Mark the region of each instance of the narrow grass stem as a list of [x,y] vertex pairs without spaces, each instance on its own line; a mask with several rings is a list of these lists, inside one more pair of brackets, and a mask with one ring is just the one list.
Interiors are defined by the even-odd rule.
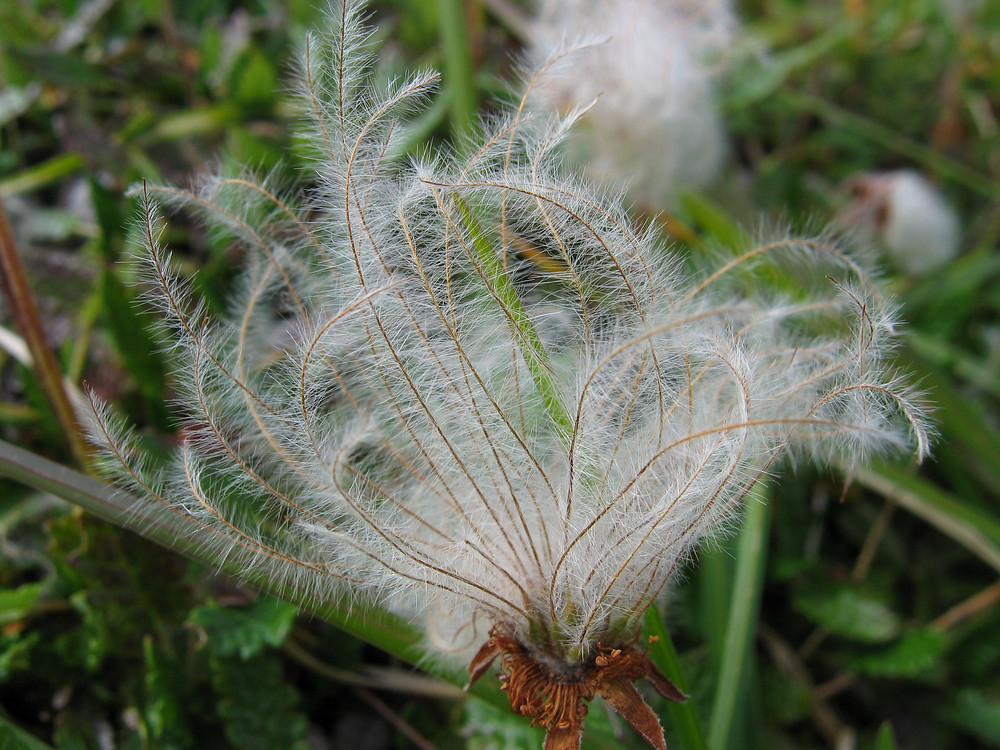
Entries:
[[928,481],[887,464],[876,464],[868,468],[844,469],[851,479],[886,497],[933,526],[966,548],[996,570],[1000,572],[1000,524],[991,515],[980,510],[958,497],[942,491]]
[[84,159],[82,155],[77,153],[65,153],[23,170],[5,179],[0,181],[0,197],[7,197],[36,190],[51,184],[80,170],[84,165]]
[[[687,692],[687,687],[683,678],[677,653],[674,645],[660,613],[654,605],[646,611],[645,623],[648,634],[657,638],[649,650],[650,658],[659,670],[665,675],[683,692]],[[708,750],[708,745],[700,722],[691,701],[684,703],[668,702],[667,708],[674,730],[680,741],[681,750]]]
[[523,306],[513,285],[498,258],[488,235],[479,222],[467,202],[459,197],[455,197],[465,226],[470,235],[472,247],[495,296],[506,311],[528,369],[545,405],[546,412],[563,435],[569,435],[573,426],[572,419],[561,402],[548,355],[536,330]]
[[[311,595],[305,586],[278,586],[275,579],[263,572],[235,568],[230,559],[205,546],[191,533],[192,527],[179,515],[143,513],[150,506],[115,488],[0,440],[0,474],[70,502],[113,524],[139,533],[151,541],[223,573],[246,580],[259,590],[282,598],[318,616],[337,627],[410,663],[425,661],[420,636],[413,627],[401,619],[376,608],[354,602],[347,604],[326,601]],[[458,683],[462,678],[458,670],[438,669],[437,675]]]
[[465,3],[464,0],[437,0],[440,35],[444,58],[444,85],[448,92],[451,111],[451,131],[457,136],[468,135],[474,126],[478,109],[477,105]]
[[80,466],[87,467],[89,463],[89,451],[68,396],[63,386],[61,368],[48,342],[38,307],[28,281],[8,217],[0,199],[0,279],[13,316],[30,352],[35,373],[57,420],[64,434],[75,459]]
[[709,750],[724,750],[729,747],[735,720],[742,710],[747,697],[744,689],[746,673],[750,665],[765,571],[766,553],[770,513],[764,488],[759,482],[747,496],[744,524],[737,541],[735,574],[733,581],[726,632],[710,722],[709,739]]

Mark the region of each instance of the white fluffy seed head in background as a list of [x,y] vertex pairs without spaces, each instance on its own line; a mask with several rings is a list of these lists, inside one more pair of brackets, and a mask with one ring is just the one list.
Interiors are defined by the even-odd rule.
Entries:
[[702,188],[717,176],[726,152],[726,139],[715,96],[716,79],[724,69],[737,22],[727,0],[659,0],[542,0],[532,31],[530,58],[536,64],[561,57],[545,74],[529,104],[539,112],[555,111],[563,113],[587,109],[565,147],[570,160],[598,182],[627,185],[631,199],[652,207],[669,206],[680,192]]
[[937,188],[917,172],[910,170],[890,171],[853,176],[847,183],[853,199],[838,215],[838,223],[846,229],[855,232],[862,242],[878,242],[883,247],[895,266],[913,276],[921,276],[943,267],[957,255],[960,247],[960,227],[957,215]]
[[[332,11],[329,32],[306,41],[299,91],[316,155],[313,174],[299,195],[242,174],[207,176],[195,189],[141,188],[146,275],[177,361],[176,376],[187,422],[174,460],[163,468],[144,458],[134,432],[94,398],[93,439],[104,447],[109,469],[149,505],[187,521],[193,538],[258,574],[308,588],[316,598],[363,597],[425,624],[428,640],[442,655],[475,647],[495,625],[548,661],[577,662],[633,637],[644,613],[701,538],[737,516],[748,492],[786,453],[851,463],[878,451],[926,451],[926,422],[921,399],[886,363],[894,339],[893,308],[860,262],[825,241],[786,238],[725,250],[709,265],[694,270],[650,229],[640,231],[620,203],[562,172],[553,146],[561,123],[547,130],[517,107],[494,121],[470,159],[444,153],[419,165],[389,160],[407,118],[433,94],[435,75],[422,74],[380,88],[369,73],[367,36],[354,3]],[[196,304],[161,247],[157,204],[193,210],[247,251],[248,264],[229,314],[214,316]]]

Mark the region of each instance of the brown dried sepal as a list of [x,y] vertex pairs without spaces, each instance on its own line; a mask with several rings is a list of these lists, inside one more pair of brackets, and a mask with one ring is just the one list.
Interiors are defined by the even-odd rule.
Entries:
[[501,657],[501,688],[507,692],[512,711],[531,718],[533,726],[544,726],[547,731],[544,750],[577,750],[580,746],[584,718],[588,711],[588,702],[599,693],[611,707],[620,714],[657,750],[666,750],[665,738],[658,718],[632,684],[640,678],[647,678],[660,695],[669,700],[681,702],[688,698],[656,668],[644,653],[632,647],[607,648],[600,645],[592,661],[579,664],[561,664],[537,660],[524,645],[496,627],[470,664],[470,685],[486,672],[497,656]]

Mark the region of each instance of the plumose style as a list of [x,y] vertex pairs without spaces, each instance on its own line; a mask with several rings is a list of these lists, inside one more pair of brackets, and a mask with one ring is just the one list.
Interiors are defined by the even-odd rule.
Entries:
[[[201,542],[279,579],[307,584],[316,597],[364,596],[423,625],[434,653],[473,657],[473,678],[482,676],[497,657],[512,708],[548,730],[547,749],[578,748],[589,698],[602,694],[656,748],[666,747],[659,723],[632,684],[644,678],[669,699],[684,699],[637,646],[642,618],[700,539],[737,514],[750,488],[787,453],[852,461],[888,448],[927,450],[922,402],[883,361],[894,334],[892,310],[860,263],[823,241],[778,241],[722,252],[714,259],[684,257],[667,247],[653,229],[637,229],[622,205],[559,170],[558,147],[571,122],[530,116],[518,105],[486,124],[479,143],[412,163],[394,158],[405,120],[436,84],[432,73],[379,89],[369,73],[371,52],[356,2],[331,12],[331,32],[305,42],[299,88],[315,160],[308,187],[297,196],[244,175],[208,177],[195,192],[163,187],[143,190],[146,277],[181,366],[177,372],[187,421],[173,462],[160,469],[145,460],[134,435],[95,397],[93,431],[121,481],[167,513],[182,515]],[[213,316],[196,304],[160,246],[157,204],[191,207],[246,248],[249,262],[228,316]]]

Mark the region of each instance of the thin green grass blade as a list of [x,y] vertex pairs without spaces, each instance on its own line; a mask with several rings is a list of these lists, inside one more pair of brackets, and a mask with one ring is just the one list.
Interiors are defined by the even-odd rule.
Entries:
[[726,625],[729,613],[728,593],[732,587],[732,548],[724,542],[708,542],[698,551],[697,575],[699,594],[699,632],[704,637],[708,650],[708,660],[712,674],[718,674],[726,633]]
[[4,718],[0,716],[0,747],[4,750],[53,750],[51,746],[37,739]]
[[877,734],[875,742],[875,750],[897,750],[897,745],[891,723],[886,721],[880,728]]
[[746,497],[744,522],[736,545],[736,566],[730,599],[729,614],[709,728],[709,750],[724,750],[729,747],[736,717],[742,712],[747,696],[744,687],[747,683],[744,678],[749,668],[766,568],[766,547],[768,536],[770,512],[765,489],[759,481]]
[[785,105],[797,110],[810,113],[824,120],[827,127],[851,132],[888,151],[905,157],[946,179],[962,185],[989,199],[1000,199],[1000,182],[977,170],[973,169],[932,147],[902,136],[897,132],[869,118],[842,108],[818,96],[806,93],[784,91],[776,98]]
[[926,480],[903,469],[882,463],[877,463],[865,468],[857,468],[848,472],[850,477],[896,503],[933,526],[965,547],[996,570],[1000,572],[1000,519],[971,505],[960,498],[945,492]]
[[907,369],[918,376],[923,387],[927,389],[929,399],[935,406],[934,419],[939,422],[942,437],[949,443],[960,443],[969,457],[969,468],[981,475],[987,475],[992,486],[1000,488],[1000,435],[984,417],[985,411],[974,404],[951,384],[948,377],[937,367],[930,363],[928,339],[912,334],[904,352]]
[[[656,641],[650,645],[649,654],[655,666],[683,692],[688,692],[681,670],[677,652],[659,611],[654,605],[646,611],[645,623],[648,634],[655,637]],[[667,708],[672,725],[681,743],[681,750],[708,750],[707,740],[693,705],[689,702],[681,703],[669,702]]]
[[456,195],[455,199],[470,237],[477,261],[492,293],[503,308],[514,331],[531,376],[542,397],[546,412],[563,435],[569,436],[573,423],[560,398],[548,356],[540,338],[522,304],[494,249],[489,235],[476,218],[467,202]]
[[46,161],[23,170],[5,179],[0,181],[0,197],[7,197],[36,190],[56,182],[80,170],[84,165],[84,156],[78,153],[66,153],[54,157]]
[[468,27],[466,19],[466,4],[461,0],[437,0],[441,43],[444,57],[444,68],[443,83],[447,92],[450,108],[452,132],[457,136],[468,135],[475,125],[478,111],[473,65],[468,35]]

